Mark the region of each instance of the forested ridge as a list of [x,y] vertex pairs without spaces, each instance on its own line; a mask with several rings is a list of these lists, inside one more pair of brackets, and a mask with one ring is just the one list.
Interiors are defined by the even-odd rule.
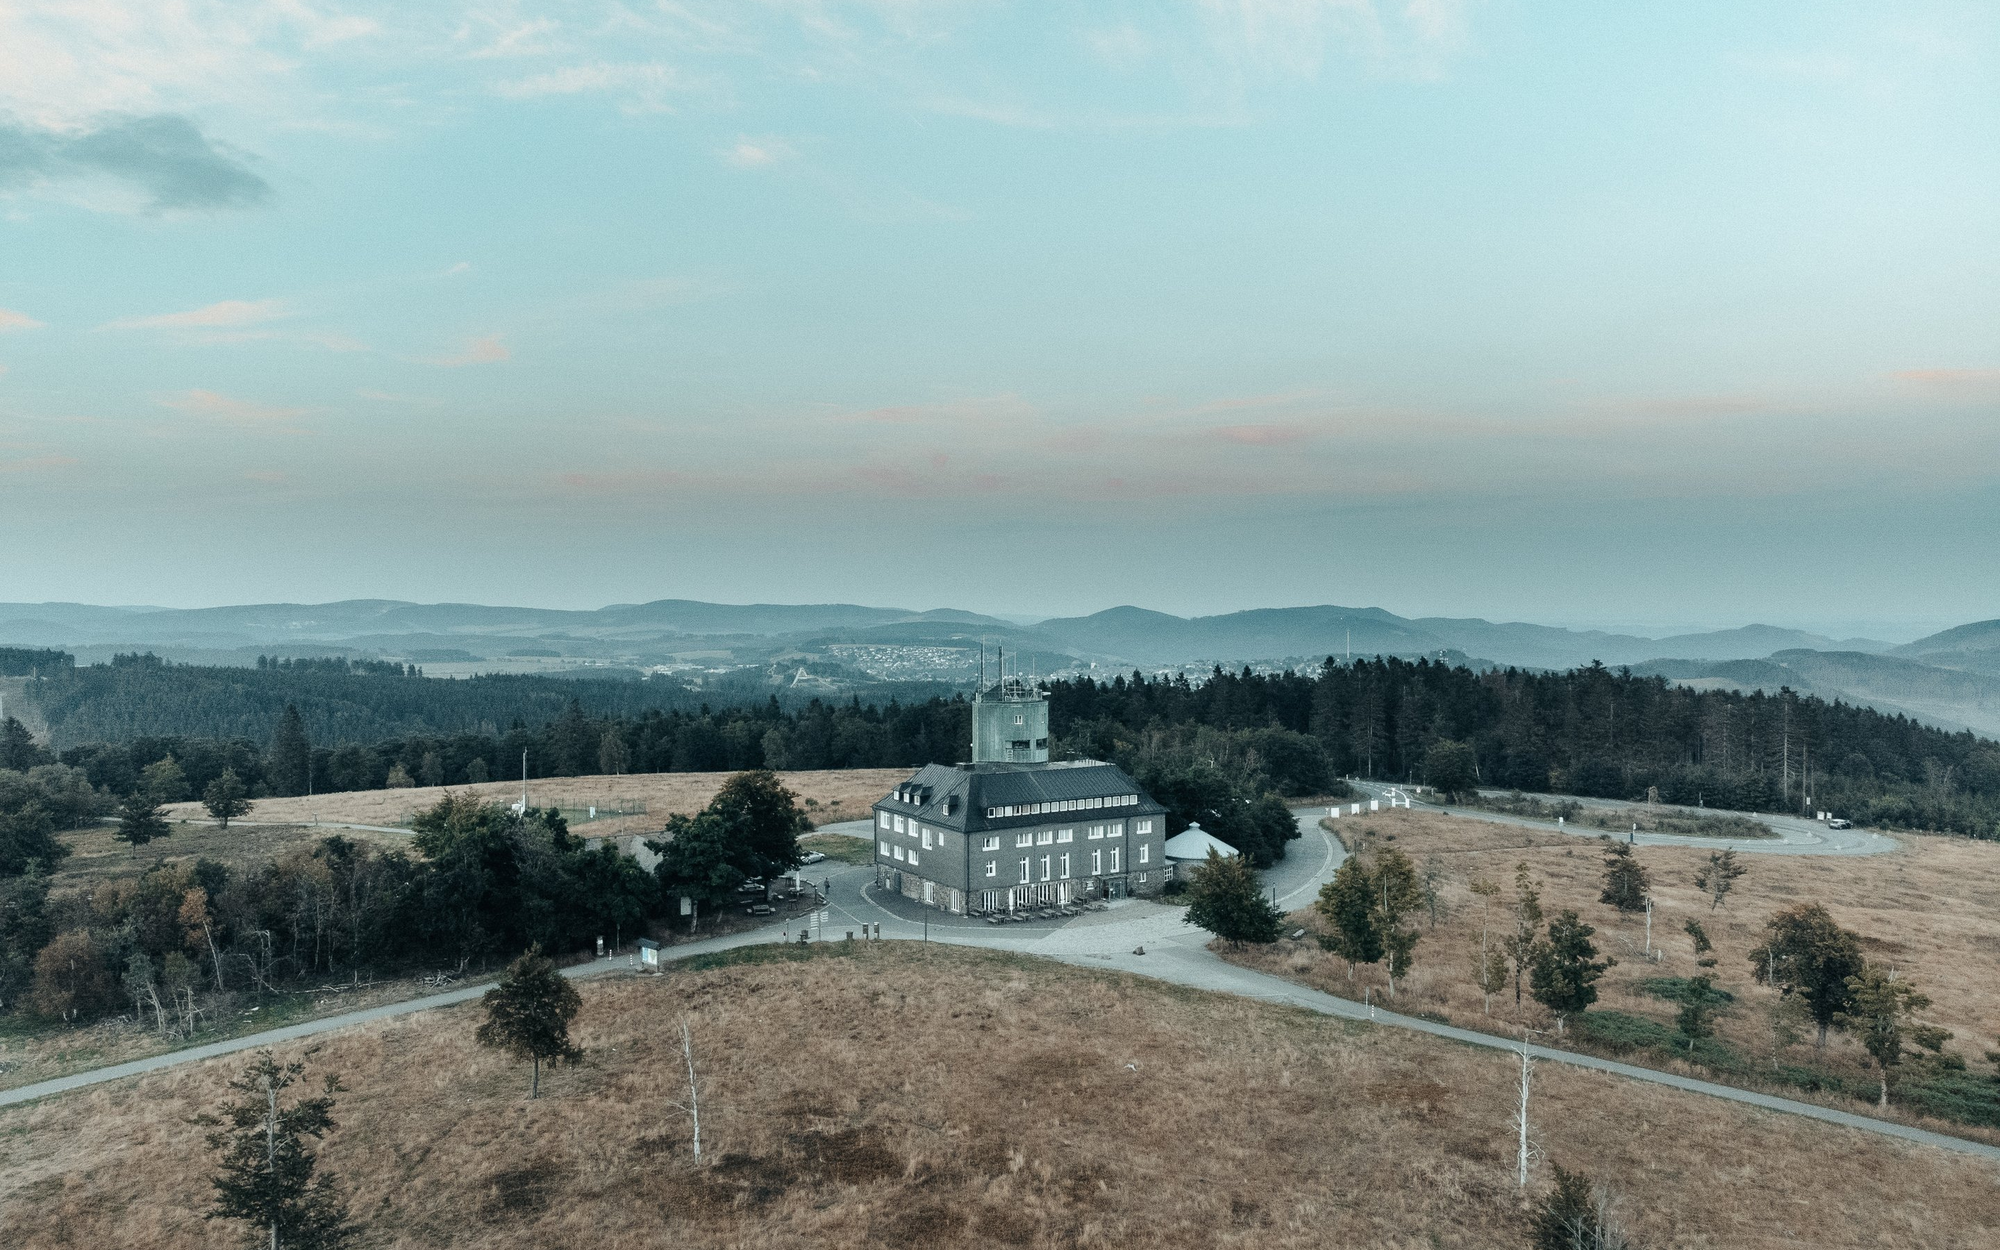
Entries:
[[[1867,823],[1994,837],[2000,828],[2000,746],[1971,734],[1946,732],[1900,717],[1789,692],[1695,691],[1597,666],[1560,673],[1473,670],[1425,660],[1372,659],[1280,674],[1214,672],[1208,679],[1125,677],[1055,681],[1049,689],[1057,748],[1071,754],[1115,759],[1141,774],[1165,756],[1257,775],[1287,794],[1321,791],[1338,775],[1420,781],[1425,752],[1442,739],[1470,744],[1480,785],[1605,797],[1657,797],[1670,803],[1759,811],[1827,810]],[[293,768],[272,770],[273,731],[236,735],[161,734],[63,748],[59,757],[114,794],[129,793],[148,764],[173,756],[192,795],[229,767],[258,795],[315,789],[362,789],[394,784],[451,785],[518,774],[525,751],[531,777],[617,772],[909,767],[964,758],[970,718],[962,696],[864,705],[858,698],[786,708],[771,696],[742,706],[629,707],[595,701],[604,691],[636,683],[573,683],[531,678],[449,683],[410,676],[287,672],[297,703],[304,738]],[[438,720],[423,700],[494,697],[535,714],[515,714],[508,729],[342,736],[338,708],[357,684],[384,688],[367,696],[378,709],[405,699],[410,720]],[[175,668],[163,685],[134,684],[146,697],[171,701]],[[516,680],[553,686],[522,703],[509,692]]]

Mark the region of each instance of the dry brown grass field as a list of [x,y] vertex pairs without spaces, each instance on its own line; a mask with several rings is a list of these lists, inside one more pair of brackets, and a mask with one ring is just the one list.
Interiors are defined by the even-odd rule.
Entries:
[[[699,811],[732,774],[719,772],[606,775],[539,779],[528,782],[529,801],[536,806],[605,806],[616,800],[637,800],[647,805],[645,815],[607,818],[573,826],[580,835],[599,836],[657,831],[670,813]],[[448,790],[474,793],[491,802],[509,803],[519,799],[522,785],[516,780],[455,787],[429,787],[341,792],[305,797],[259,799],[245,820],[258,822],[341,823],[401,827],[412,813],[432,805]],[[867,818],[870,805],[910,775],[906,768],[781,772],[784,783],[797,794],[816,825]],[[170,805],[169,818],[205,819],[206,815],[197,801]]]
[[[1953,1030],[1951,1044],[1975,1072],[1991,1070],[1983,1055],[2000,1032],[2000,844],[1941,837],[1903,837],[1901,849],[1881,856],[1853,857],[1738,854],[1747,871],[1716,910],[1692,882],[1707,849],[1639,846],[1634,854],[1651,873],[1654,894],[1653,945],[1666,953],[1658,963],[1645,959],[1644,919],[1600,903],[1603,857],[1600,844],[1579,838],[1431,812],[1398,811],[1342,822],[1346,841],[1400,848],[1417,866],[1435,854],[1446,875],[1444,914],[1434,930],[1422,914],[1415,921],[1421,936],[1411,973],[1399,986],[1396,1009],[1440,1016],[1467,1027],[1503,1032],[1517,1021],[1550,1028],[1546,1014],[1528,998],[1517,1011],[1511,989],[1495,996],[1488,1017],[1472,972],[1483,923],[1497,936],[1507,931],[1516,865],[1525,862],[1541,888],[1546,914],[1571,907],[1598,930],[1594,942],[1619,963],[1600,980],[1598,1009],[1615,1009],[1673,1026],[1676,1005],[1638,989],[1643,980],[1700,973],[1683,922],[1696,917],[1715,945],[1717,985],[1737,995],[1737,1003],[1717,1021],[1718,1037],[1747,1058],[1768,1062],[1772,1049],[1768,991],[1754,984],[1747,954],[1761,942],[1766,917],[1799,902],[1822,902],[1840,924],[1861,934],[1866,957],[1890,963],[1934,1000],[1925,1020]],[[1350,982],[1345,964],[1308,941],[1227,954],[1228,958],[1358,1000],[1367,986],[1385,1004],[1386,977],[1380,967],[1363,966]],[[1837,1073],[1868,1081],[1860,1045],[1836,1033],[1821,1060]],[[1469,887],[1478,878],[1502,885],[1489,917]],[[1811,1039],[1783,1052],[1787,1063],[1813,1062]],[[1296,923],[1318,928],[1315,912],[1294,912]],[[1932,1126],[1966,1135],[1983,1135],[1963,1126]]]
[[[346,1079],[323,1164],[342,1178],[366,1247],[982,1247],[1504,1247],[1525,1245],[1525,1217],[1511,1178],[1515,1065],[1507,1055],[1107,973],[981,951],[866,943],[854,952],[584,985],[583,1064],[545,1075],[543,1098],[528,1101],[526,1067],[473,1044],[477,1006],[424,1013],[320,1038],[310,1061]],[[1618,1215],[1647,1249],[1908,1246],[1971,1250],[2000,1244],[2000,1195],[1990,1163],[1608,1076],[1542,1065],[1533,1106],[1540,1150],[1615,1187]],[[0,1112],[0,1243],[12,1247],[223,1247],[243,1244],[241,1228],[204,1221],[206,1161],[191,1115],[215,1104],[241,1055]],[[691,1020],[702,1075],[704,1158],[691,1158],[677,1054],[681,1020]]]

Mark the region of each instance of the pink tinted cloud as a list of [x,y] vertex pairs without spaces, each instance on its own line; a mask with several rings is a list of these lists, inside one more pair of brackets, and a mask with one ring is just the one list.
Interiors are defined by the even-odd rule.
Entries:
[[597,473],[575,471],[558,474],[556,481],[566,489],[590,494],[611,495],[660,490],[688,485],[695,480],[690,474],[670,470],[629,470]]
[[451,356],[430,358],[428,363],[446,367],[455,367],[502,362],[511,359],[512,352],[501,340],[501,335],[494,334],[474,338],[468,341],[463,350]]
[[43,327],[44,323],[25,314],[11,309],[0,308],[0,332],[25,330]]
[[1216,427],[1213,432],[1225,441],[1246,446],[1277,446],[1301,442],[1308,437],[1309,431],[1302,426],[1287,424],[1247,424],[1221,427]]
[[164,406],[189,415],[220,423],[247,428],[291,428],[291,424],[307,412],[301,408],[267,405],[228,396],[212,390],[197,388],[160,401]]
[[1929,368],[1898,371],[1890,375],[1894,380],[1931,385],[1976,385],[2000,382],[2000,369],[1978,368]]
[[10,460],[0,460],[0,473],[17,474],[44,472],[76,465],[81,462],[76,458],[62,455],[44,455]]
[[201,329],[234,328],[260,324],[289,315],[279,299],[252,300],[225,300],[201,308],[175,313],[118,319],[108,323],[106,328],[121,329]]

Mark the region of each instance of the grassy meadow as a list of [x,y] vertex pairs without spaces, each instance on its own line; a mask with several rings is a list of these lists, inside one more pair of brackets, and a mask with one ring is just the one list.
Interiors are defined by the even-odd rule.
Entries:
[[[1000,953],[891,943],[803,952],[767,946],[667,974],[585,985],[575,1034],[587,1051],[581,1066],[545,1073],[541,1100],[527,1100],[527,1066],[473,1044],[476,1005],[379,1022],[288,1049],[347,1082],[321,1157],[346,1187],[365,1247],[922,1247],[1500,1247],[1525,1245],[1526,1217],[1512,1178],[1516,1066],[1509,1056],[1248,1001]],[[1970,1250],[2000,1241],[2000,1195],[1988,1163],[1602,1075],[1541,1066],[1533,1109],[1540,1186],[1552,1161],[1587,1171],[1616,1190],[1616,1214],[1648,1250],[1907,1245]],[[192,1115],[215,1104],[241,1056],[0,1111],[0,1243],[23,1250],[75,1246],[222,1247],[242,1244],[241,1229],[202,1220],[208,1167]],[[692,1157],[678,1042],[681,1021],[690,1022],[702,1079],[703,1157]]]

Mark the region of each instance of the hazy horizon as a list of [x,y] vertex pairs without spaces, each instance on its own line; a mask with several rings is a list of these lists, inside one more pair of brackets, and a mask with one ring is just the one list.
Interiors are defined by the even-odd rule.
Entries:
[[[849,602],[859,606],[917,612],[940,610],[968,611],[1027,626],[1051,619],[1086,616],[1113,608],[1129,606],[1186,617],[1209,616],[1262,609],[1331,606],[1353,609],[1378,608],[1404,618],[1484,619],[1498,623],[1521,623],[1649,638],[1732,630],[1754,625],[1816,633],[1835,640],[1854,639],[1900,644],[1982,618],[1894,621],[1833,618],[1685,620],[1677,622],[1511,617],[1465,608],[1453,610],[1418,610],[1385,603],[1338,603],[1326,600],[1242,604],[1213,611],[1174,612],[1151,603],[1107,602],[1083,610],[1039,613],[954,602],[901,601],[892,597],[879,599],[807,600],[763,597],[739,600],[699,600],[738,606]],[[284,603],[311,606],[348,601],[401,601],[427,605],[452,604],[562,611],[589,611],[661,600],[690,600],[693,596],[661,594],[616,601],[570,602],[501,599],[399,600],[397,596],[363,594],[333,598],[249,599],[226,602],[140,603],[90,603],[81,600],[1,601],[14,604],[53,603],[135,610],[196,610]]]

